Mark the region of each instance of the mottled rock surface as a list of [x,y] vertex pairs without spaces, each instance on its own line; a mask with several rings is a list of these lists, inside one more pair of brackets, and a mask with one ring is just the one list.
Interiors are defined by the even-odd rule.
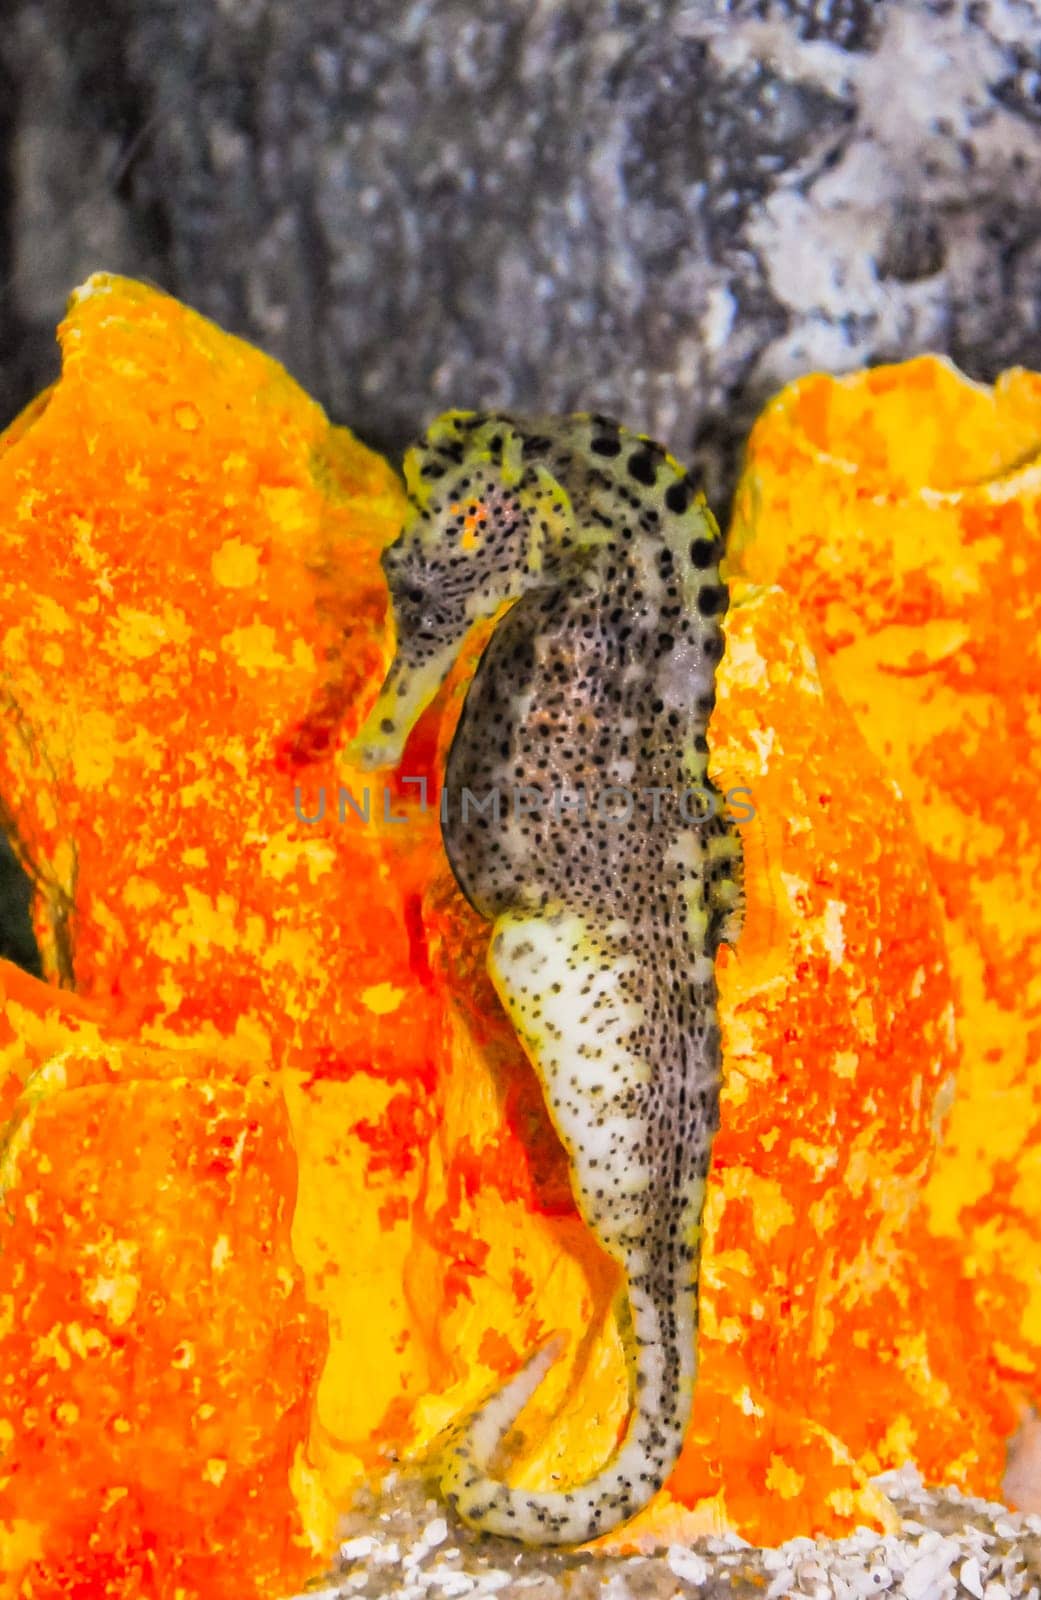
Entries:
[[838,369],[940,348],[982,380],[1011,363],[1041,364],[1041,22],[1033,0],[541,0],[307,0],[116,0],[102,8],[67,0],[16,0],[0,39],[0,136],[8,153],[0,239],[0,415],[9,416],[53,371],[52,332],[68,290],[96,267],[147,277],[280,357],[336,417],[380,445],[396,449],[446,405],[609,409],[703,463],[716,505],[725,504],[741,439],[767,394],[808,367]]

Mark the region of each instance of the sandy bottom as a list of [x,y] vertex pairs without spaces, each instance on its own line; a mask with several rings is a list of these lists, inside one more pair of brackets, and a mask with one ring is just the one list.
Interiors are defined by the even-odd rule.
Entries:
[[900,1535],[885,1536],[863,1529],[840,1541],[793,1540],[777,1548],[758,1549],[734,1537],[701,1539],[693,1546],[673,1546],[655,1555],[622,1558],[526,1550],[499,1538],[479,1538],[446,1514],[427,1481],[402,1475],[385,1483],[378,1495],[364,1494],[346,1520],[337,1572],[315,1581],[306,1598],[395,1596],[402,1600],[437,1600],[490,1595],[528,1600],[658,1600],[697,1595],[704,1600],[800,1600],[857,1600],[866,1595],[902,1596],[909,1600],[1017,1600],[1041,1600],[1041,1516],[964,1496],[957,1489],[927,1489],[913,1468],[907,1467],[874,1480],[904,1518]]

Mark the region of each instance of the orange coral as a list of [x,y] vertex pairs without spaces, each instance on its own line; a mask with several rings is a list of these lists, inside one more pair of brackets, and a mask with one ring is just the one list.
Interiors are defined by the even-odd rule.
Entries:
[[[276,365],[157,292],[101,275],[76,296],[62,330],[63,378],[0,442],[0,512],[9,554],[0,583],[0,628],[7,628],[0,782],[16,844],[39,886],[36,915],[49,978],[77,988],[65,995],[9,970],[0,1093],[8,1123],[0,1284],[0,1561],[11,1595],[49,1595],[278,1594],[327,1557],[350,1490],[391,1451],[421,1451],[555,1327],[572,1343],[529,1410],[518,1476],[589,1475],[611,1447],[624,1413],[624,1365],[610,1310],[615,1274],[574,1215],[565,1164],[530,1070],[483,971],[487,932],[457,891],[440,847],[435,786],[468,671],[464,662],[418,728],[389,791],[335,763],[372,699],[390,654],[379,552],[398,530],[402,494],[390,469],[327,421]],[[993,1492],[1012,1418],[951,1241],[927,1235],[919,1201],[935,1151],[936,1100],[956,1064],[951,967],[961,969],[909,810],[817,657],[802,601],[736,585],[713,733],[719,782],[752,791],[748,937],[719,963],[728,1076],[710,1187],[699,1388],[691,1437],[671,1484],[625,1538],[726,1525],[762,1541],[886,1516],[867,1474],[913,1455],[925,1472]]]
[[1036,802],[1041,770],[1041,469],[1041,374],[1011,370],[991,389],[972,384],[943,359],[925,357],[838,380],[816,376],[790,386],[766,411],[752,434],[732,534],[741,570],[758,581],[779,583],[800,600],[847,704],[875,754],[905,798],[937,889],[956,998],[958,1080],[945,1141],[927,1190],[928,1224],[935,1238],[961,1258],[987,1329],[991,1365],[1041,1404],[1041,1110],[1041,817]]
[[24,1074],[27,1090],[8,1129],[3,1166],[5,1209],[0,1277],[4,1377],[0,1387],[0,1570],[18,1595],[129,1596],[179,1593],[231,1598],[242,1591],[228,1555],[244,1550],[257,1585],[282,1593],[287,1575],[306,1571],[290,1472],[308,1434],[309,1396],[326,1351],[324,1319],[308,1301],[290,1240],[297,1168],[284,1103],[272,1078],[236,1073],[217,1056],[128,1045],[40,984],[4,964],[3,1047],[10,1069]]

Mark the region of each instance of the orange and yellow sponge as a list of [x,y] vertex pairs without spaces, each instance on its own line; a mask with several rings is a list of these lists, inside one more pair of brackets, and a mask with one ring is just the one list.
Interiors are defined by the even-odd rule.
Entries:
[[[34,881],[45,984],[5,966],[0,1062],[0,1596],[282,1595],[327,1561],[352,1490],[393,1455],[419,1455],[554,1328],[570,1335],[568,1351],[530,1407],[515,1474],[530,1484],[593,1474],[622,1424],[627,1384],[612,1308],[615,1274],[576,1217],[563,1158],[529,1067],[483,970],[487,932],[459,894],[443,854],[433,797],[467,674],[463,663],[418,727],[388,788],[342,763],[392,653],[379,551],[397,535],[404,495],[390,467],[327,420],[276,364],[155,290],[100,274],[75,295],[62,330],[63,376],[0,440],[0,630],[5,634],[0,780],[6,826]],[[878,689],[920,681],[870,653],[851,679],[834,639],[872,640],[878,605],[934,655],[953,617],[927,609],[938,585],[986,606],[975,564],[993,548],[1006,596],[1029,543],[943,513],[947,576],[923,557],[901,587],[842,500],[827,450],[795,448],[781,402],[755,433],[738,514],[745,581],[735,581],[711,740],[719,786],[746,789],[747,935],[719,964],[727,1080],[709,1190],[699,1385],[689,1443],[668,1487],[615,1544],[727,1526],[760,1543],[887,1517],[870,1474],[913,1458],[926,1476],[995,1494],[1018,1401],[1039,1380],[1032,1313],[1041,1253],[1016,1194],[1041,1118],[1024,1093],[1026,1053],[967,1062],[965,1039],[1013,1050],[1005,958],[1029,923],[1028,823],[1015,853],[966,828],[977,794],[971,761],[932,819],[901,763],[913,744],[909,700]],[[970,748],[984,692],[989,715],[1019,718],[1020,678],[1007,655],[997,677],[948,681],[938,709]],[[933,549],[935,504],[896,505],[901,551]],[[985,850],[1017,903],[988,946]],[[818,501],[819,544],[797,548],[782,505]],[[959,1160],[972,1171],[967,1208],[951,1200]],[[1012,1098],[982,1095],[988,1071]],[[813,597],[819,562],[831,612]]]

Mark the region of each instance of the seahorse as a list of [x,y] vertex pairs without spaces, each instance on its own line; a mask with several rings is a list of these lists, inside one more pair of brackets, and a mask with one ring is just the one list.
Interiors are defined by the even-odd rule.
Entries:
[[679,1454],[691,1415],[696,1369],[697,1299],[703,1206],[713,1137],[718,1125],[721,1060],[714,964],[719,943],[737,939],[741,914],[741,842],[707,774],[709,724],[729,593],[720,578],[720,531],[691,477],[661,446],[602,415],[525,419],[456,411],[437,420],[405,459],[409,512],[401,535],[383,554],[398,639],[396,656],[352,753],[368,767],[397,765],[409,732],[442,683],[473,625],[498,617],[469,689],[446,764],[441,835],[463,895],[492,926],[487,969],[541,1082],[550,1114],[569,1157],[574,1198],[586,1224],[623,1270],[619,1322],[627,1352],[629,1415],[623,1439],[603,1468],[587,1483],[543,1493],[509,1487],[493,1476],[488,1463],[557,1353],[545,1346],[473,1416],[445,1454],[441,1483],[447,1500],[470,1526],[537,1545],[584,1543],[630,1519],[664,1483]]

